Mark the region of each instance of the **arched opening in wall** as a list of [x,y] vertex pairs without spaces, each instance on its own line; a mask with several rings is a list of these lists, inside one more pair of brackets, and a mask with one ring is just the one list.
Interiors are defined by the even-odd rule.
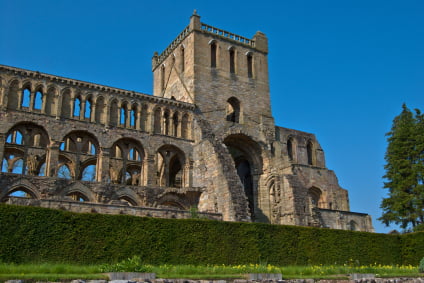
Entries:
[[217,45],[215,41],[212,41],[210,44],[210,63],[211,68],[216,68],[217,64]]
[[144,154],[144,150],[141,144],[136,140],[128,138],[124,138],[119,140],[114,143],[111,149],[111,155],[109,167],[110,169],[110,177],[112,182],[116,184],[123,184],[135,186],[139,186],[144,185],[144,181],[142,177],[143,167]]
[[169,135],[170,123],[170,113],[168,109],[166,109],[164,113],[163,121],[163,125],[164,131],[162,132],[166,135]]
[[157,134],[161,134],[161,110],[160,108],[156,108],[154,112],[154,133]]
[[294,143],[293,138],[290,137],[287,141],[287,149],[289,161],[294,161],[295,159],[295,147]]
[[262,165],[261,150],[259,145],[249,137],[242,134],[234,134],[236,135],[231,135],[224,139],[224,143],[227,147],[234,161],[236,172],[239,177],[244,190],[245,195],[247,199],[252,221],[268,222],[270,221],[259,206],[258,193],[259,195],[259,178],[262,172]]
[[37,90],[35,94],[34,100],[32,105],[34,110],[41,110],[42,108],[43,102],[43,98],[44,100],[43,94],[41,90]]
[[59,178],[63,178],[69,179],[68,173],[71,173],[76,179],[94,182],[96,179],[96,169],[97,164],[99,143],[94,135],[85,131],[72,131],[63,138],[65,144],[60,149],[60,154],[59,158],[62,158],[63,162],[62,170],[65,174],[61,177],[57,174]]
[[123,127],[125,127],[127,123],[129,116],[128,118],[127,111],[128,105],[125,101],[122,105],[120,109],[120,125]]
[[8,89],[7,98],[8,96],[7,104],[7,108],[13,110],[17,109],[18,108],[19,100],[19,95],[20,97],[19,90],[19,82],[15,80],[11,82]]
[[68,180],[72,179],[72,176],[71,171],[68,165],[69,164],[61,164],[63,165],[59,165],[57,172],[57,177],[63,179],[68,179]]
[[74,201],[81,202],[85,202],[89,201],[89,198],[82,193],[80,192],[72,192],[68,194],[67,193],[67,198],[68,197]]
[[46,164],[44,161],[40,166],[37,171],[38,171],[37,175],[40,176],[46,176]]
[[9,192],[8,192],[6,196],[1,199],[1,202],[6,202],[8,201],[10,197],[20,198],[35,199],[37,198],[34,192],[29,189],[25,187],[20,187],[13,189]]
[[85,181],[91,182],[95,182],[96,180],[96,164],[92,164],[94,161],[90,162],[87,162],[89,163],[83,165],[81,169],[81,173],[80,180]]
[[84,118],[84,119],[89,120],[91,119],[92,113],[92,101],[91,97],[87,97],[85,101]]
[[311,209],[316,208],[323,208],[324,202],[323,204],[322,196],[322,192],[319,188],[313,187],[311,187],[308,191],[308,199],[309,205]]
[[81,111],[81,99],[78,95],[74,100],[73,116],[74,118],[78,118],[79,119]]
[[131,107],[130,116],[130,127],[132,128],[136,128],[137,120],[139,119],[138,114],[138,106],[137,104],[133,104]]
[[231,122],[238,123],[240,122],[240,102],[237,98],[233,97],[232,97],[227,100],[226,119],[226,120]]
[[161,92],[164,92],[165,90],[165,67],[166,66],[162,65],[160,71],[161,69],[160,84],[161,88]]
[[61,112],[61,116],[64,118],[70,118],[71,116],[71,106],[72,102],[71,101],[71,96],[70,91],[71,90],[67,89],[62,92],[62,99]]
[[29,108],[31,99],[31,92],[30,87],[26,86],[28,87],[24,87],[23,91],[22,89],[21,107],[24,108]]
[[178,148],[172,145],[165,145],[159,148],[156,156],[157,172],[157,180],[156,184],[160,186],[173,187],[182,187],[185,185],[184,176],[189,172],[184,172],[185,158],[185,154]]
[[184,46],[181,46],[180,51],[180,57],[181,59],[180,64],[180,68],[181,72],[184,72],[185,70],[185,51]]
[[181,137],[185,139],[189,139],[190,137],[190,127],[189,116],[188,114],[184,114],[182,118],[181,125]]
[[253,57],[251,52],[248,52],[246,57],[247,61],[247,68],[248,78],[253,78]]
[[312,142],[310,140],[307,144],[307,159],[308,165],[315,165],[314,150],[314,146]]
[[176,137],[178,136],[179,117],[179,113],[177,112],[175,112],[172,119],[172,135]]
[[129,206],[137,206],[137,202],[130,197],[128,196],[121,196],[120,198],[119,196],[119,201],[120,201],[124,203]]
[[109,116],[110,114],[110,120],[109,122],[111,126],[117,126],[118,124],[118,119],[119,113],[118,104],[117,100],[113,100],[111,103],[110,107],[110,111]]
[[353,220],[352,219],[349,223],[349,225],[348,229],[352,231],[358,231],[358,224]]
[[95,114],[95,122],[99,124],[104,124],[104,116],[105,102],[103,97],[98,97],[96,101]]
[[6,170],[10,173],[21,174],[38,175],[38,170],[45,159],[46,149],[49,142],[49,138],[45,130],[36,124],[27,122],[28,123],[20,123],[11,128],[8,132],[6,138],[6,142],[4,146],[4,153],[3,155],[6,160],[3,161],[2,170]]
[[234,74],[235,72],[235,48],[233,47],[232,46],[229,50],[229,65],[230,63],[229,67],[230,73]]

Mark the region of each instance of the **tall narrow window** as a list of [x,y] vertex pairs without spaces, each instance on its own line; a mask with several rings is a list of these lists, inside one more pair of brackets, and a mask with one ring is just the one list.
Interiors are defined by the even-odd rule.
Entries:
[[235,53],[234,48],[232,48],[229,50],[230,64],[230,73],[235,73]]
[[165,89],[165,67],[166,66],[162,65],[161,70],[161,91],[164,91]]
[[253,77],[253,59],[252,54],[248,53],[247,58],[247,67],[248,77],[251,78]]
[[289,160],[292,161],[293,159],[293,143],[291,137],[287,142],[287,149]]
[[125,106],[122,106],[120,110],[120,125],[124,126],[126,125],[127,117],[127,112]]
[[29,107],[30,103],[30,101],[31,93],[29,88],[25,88],[22,93],[22,97],[21,106],[24,107]]
[[86,119],[90,119],[91,117],[92,108],[92,104],[90,99],[87,99],[85,104],[84,117]]
[[74,117],[78,117],[80,116],[81,102],[80,98],[77,97],[74,102],[74,110],[73,115]]
[[240,122],[240,102],[237,98],[233,97],[231,97],[231,98],[227,100],[227,103],[226,120],[231,122],[238,123]]
[[307,159],[308,165],[314,165],[313,150],[313,146],[312,142],[308,142],[307,147]]
[[185,68],[185,50],[183,46],[181,48],[181,72],[184,72]]
[[216,62],[217,56],[216,56],[217,51],[217,47],[215,42],[212,42],[210,47],[211,53],[211,66],[212,68],[216,68]]
[[37,110],[41,110],[43,101],[43,95],[41,91],[37,91],[35,94],[35,98],[33,104],[33,109]]

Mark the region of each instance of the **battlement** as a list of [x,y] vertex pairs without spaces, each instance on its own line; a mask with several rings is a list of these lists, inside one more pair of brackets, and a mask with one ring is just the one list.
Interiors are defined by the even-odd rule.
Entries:
[[251,47],[255,47],[255,40],[244,37],[215,27],[208,25],[204,23],[201,23],[201,30],[206,32],[209,33],[214,34],[227,39],[233,40],[237,42]]

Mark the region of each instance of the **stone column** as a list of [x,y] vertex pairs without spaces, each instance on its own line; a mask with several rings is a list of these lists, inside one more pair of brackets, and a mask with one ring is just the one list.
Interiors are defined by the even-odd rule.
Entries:
[[61,142],[59,141],[52,141],[48,147],[47,146],[46,161],[46,170],[45,175],[50,177],[54,177],[56,176],[56,172],[55,172],[59,163],[59,156],[60,152],[59,148]]
[[4,165],[2,163],[4,155],[4,151],[6,138],[6,134],[0,134],[0,165]]
[[[131,128],[131,123],[130,125],[131,119],[131,109],[127,108],[126,111],[127,114],[126,115],[125,125],[123,125],[127,128]],[[128,108],[128,105],[127,106]]]
[[80,109],[79,118],[80,120],[84,120],[85,118],[85,107],[86,101],[81,98]]
[[154,186],[157,184],[155,183],[156,177],[155,159],[155,155],[153,155],[149,154],[146,158],[144,162],[144,165],[145,185],[150,186]]
[[142,120],[141,122],[142,117],[141,113],[141,108],[139,107],[136,112],[135,127],[136,130],[141,130],[141,124]]
[[96,102],[95,104],[94,99],[91,105],[90,120],[90,122],[95,123],[96,123]]
[[[22,87],[19,87],[18,90],[17,97],[18,95],[17,108],[18,110],[22,109],[22,99],[23,91]],[[11,95],[13,95],[12,93]]]
[[32,111],[33,111],[34,106],[35,94],[35,93],[32,89],[30,95],[30,99],[29,110]]
[[109,174],[110,154],[110,148],[104,148],[102,147],[98,156],[97,167],[97,173],[96,177],[98,182],[102,182],[107,183],[110,178]]
[[59,120],[61,116],[62,104],[62,95],[59,94],[57,97],[56,114],[56,119]]

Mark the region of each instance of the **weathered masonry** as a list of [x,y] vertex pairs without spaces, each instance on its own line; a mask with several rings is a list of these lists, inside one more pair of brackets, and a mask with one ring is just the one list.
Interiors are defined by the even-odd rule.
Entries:
[[109,213],[121,213],[146,216],[188,218],[196,211],[206,217],[228,221],[249,221],[367,231],[373,231],[370,215],[350,212],[347,191],[341,188],[333,171],[326,168],[323,150],[313,134],[275,126],[271,111],[267,59],[268,48],[266,36],[259,31],[250,39],[201,23],[198,15],[194,12],[189,24],[161,54],[155,53],[152,60],[154,83],[153,96],[62,77],[0,65],[0,158],[1,162],[0,185],[0,201],[11,203],[42,206],[88,212]]

